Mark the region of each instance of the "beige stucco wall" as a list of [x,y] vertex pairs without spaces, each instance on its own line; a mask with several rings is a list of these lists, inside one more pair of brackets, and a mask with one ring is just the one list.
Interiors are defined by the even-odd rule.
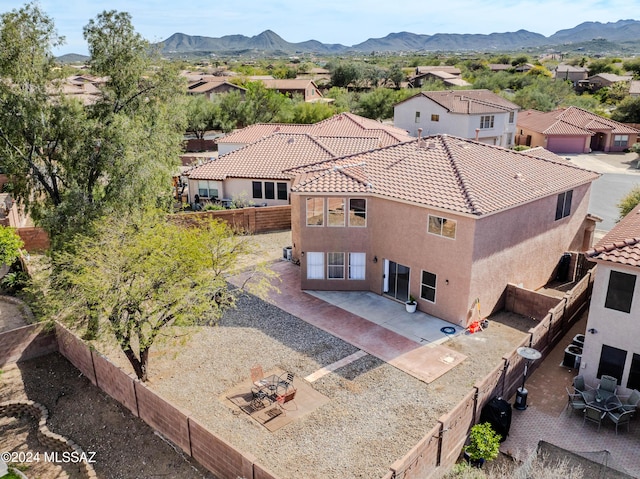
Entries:
[[[583,242],[585,219],[587,213],[589,185],[574,189],[571,215],[555,222],[556,195],[479,219],[472,217],[374,197],[367,197],[367,228],[306,226],[305,196],[292,195],[292,235],[294,246],[293,256],[301,262],[301,289],[334,290],[369,290],[381,295],[383,288],[383,268],[385,259],[410,267],[410,291],[418,300],[419,310],[464,326],[468,325],[475,300],[479,298],[483,317],[502,306],[503,296],[507,283],[521,284],[526,288],[535,289],[545,284],[550,278],[562,254],[570,250],[580,250]],[[365,252],[367,256],[366,281],[341,280],[307,280],[304,252]],[[427,232],[428,214],[444,217],[457,222],[455,240]],[[420,286],[422,269],[437,275],[435,303],[420,299]]]
[[567,251],[581,251],[586,227],[585,219],[588,209],[590,185],[584,185],[573,190],[570,216],[555,221],[557,194],[495,214],[480,218],[476,223],[471,295],[480,298],[483,315],[489,314],[494,309],[502,306],[502,298],[506,284],[510,282],[528,289],[537,290],[548,282],[563,253]]
[[[598,332],[593,333],[585,332],[585,342],[581,362],[581,372],[589,384],[594,385],[598,384],[597,374],[602,346],[607,345],[627,351],[626,361],[619,391],[623,394],[631,393],[626,386],[633,354],[640,354],[640,276],[640,271],[636,268],[618,265],[613,268],[610,263],[598,261],[590,305],[586,330],[593,329]],[[637,276],[630,314],[604,307],[608,286],[610,273],[613,270],[635,275]]]

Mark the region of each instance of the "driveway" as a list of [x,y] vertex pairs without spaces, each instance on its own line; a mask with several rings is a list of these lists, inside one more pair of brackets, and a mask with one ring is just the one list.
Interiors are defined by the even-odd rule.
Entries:
[[640,169],[636,168],[638,162],[636,153],[593,153],[589,154],[563,155],[573,164],[603,174],[600,178],[593,183],[589,206],[589,212],[602,218],[602,222],[597,225],[597,229],[601,231],[600,236],[602,236],[602,231],[609,231],[616,224],[618,217],[617,203],[635,186],[640,184]]

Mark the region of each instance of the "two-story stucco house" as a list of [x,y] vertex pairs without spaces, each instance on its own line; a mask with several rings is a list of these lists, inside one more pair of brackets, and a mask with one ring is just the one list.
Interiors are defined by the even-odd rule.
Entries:
[[602,375],[609,375],[618,379],[619,391],[623,394],[640,388],[640,205],[638,205],[596,244],[593,250],[587,252],[586,256],[597,263],[581,361],[581,372],[590,383],[595,384]]
[[405,303],[410,294],[417,298],[419,310],[465,327],[472,317],[473,307],[479,299],[484,315],[501,308],[507,283],[519,284],[534,290],[548,283],[564,251],[581,250],[587,233],[587,212],[591,183],[600,175],[574,166],[546,152],[544,158],[453,136],[437,135],[306,166],[296,170],[297,175],[291,189],[293,258],[300,261],[302,290],[352,290],[371,291]]
[[475,139],[481,142],[498,146],[509,147],[513,145],[519,106],[488,90],[450,90],[448,91],[423,91],[395,105],[394,110],[394,126],[407,130],[412,136],[419,136],[420,130],[423,135],[447,134],[469,139]]

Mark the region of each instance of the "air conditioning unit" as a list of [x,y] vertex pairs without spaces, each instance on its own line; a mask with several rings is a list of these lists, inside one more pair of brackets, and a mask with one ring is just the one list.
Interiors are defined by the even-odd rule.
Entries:
[[581,361],[582,352],[582,348],[578,346],[571,344],[565,350],[562,365],[568,368],[579,369]]
[[288,246],[283,248],[283,259],[290,261],[292,260],[292,247],[290,246]]

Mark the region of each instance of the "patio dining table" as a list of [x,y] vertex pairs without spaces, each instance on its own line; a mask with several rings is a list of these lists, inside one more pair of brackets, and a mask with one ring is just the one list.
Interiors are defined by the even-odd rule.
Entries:
[[609,412],[614,411],[622,407],[622,404],[618,396],[612,393],[610,394],[603,394],[598,390],[591,391],[586,391],[582,392],[585,403],[603,412]]

